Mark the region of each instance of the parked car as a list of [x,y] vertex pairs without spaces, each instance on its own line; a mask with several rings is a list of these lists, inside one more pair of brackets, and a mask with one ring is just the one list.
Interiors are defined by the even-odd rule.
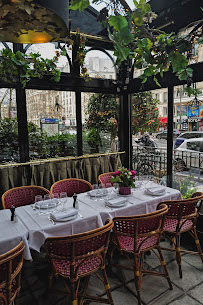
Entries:
[[194,138],[186,140],[179,146],[179,147],[174,150],[174,165],[177,170],[183,170],[193,168],[191,167],[202,169],[203,171],[203,138]]
[[[156,137],[158,139],[167,139],[167,130],[163,130],[163,131],[157,134]],[[178,130],[174,129],[173,132],[173,137],[178,137],[178,136],[180,133]]]
[[178,148],[186,139],[196,138],[200,138],[203,137],[203,131],[193,131],[189,132],[186,132],[182,133],[177,137],[174,145],[174,149]]

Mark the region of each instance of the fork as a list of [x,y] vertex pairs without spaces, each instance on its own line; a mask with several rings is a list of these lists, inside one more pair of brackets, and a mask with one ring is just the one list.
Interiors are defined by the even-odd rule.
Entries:
[[54,225],[56,224],[54,220],[50,217],[47,218],[52,222],[53,226]]
[[112,210],[114,209],[108,206],[106,204],[105,207],[111,210]]

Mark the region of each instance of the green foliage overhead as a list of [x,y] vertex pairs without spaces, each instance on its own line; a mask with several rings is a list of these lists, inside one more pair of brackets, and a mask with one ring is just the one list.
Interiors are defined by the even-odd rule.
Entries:
[[[143,69],[143,73],[141,76],[144,84],[149,76],[153,76],[155,81],[159,86],[156,76],[159,72],[162,77],[164,71],[168,71],[170,67],[180,80],[186,80],[192,77],[192,70],[188,68],[189,59],[192,55],[192,48],[195,43],[202,43],[201,23],[192,30],[183,36],[172,33],[166,33],[163,31],[152,28],[150,28],[150,23],[156,18],[156,14],[151,11],[151,7],[147,0],[133,0],[135,8],[132,12],[126,0],[117,0],[113,1],[109,0],[94,0],[93,3],[98,4],[105,3],[106,7],[106,12],[102,17],[103,24],[107,29],[109,34],[109,38],[114,44],[114,54],[116,57],[116,64],[120,64],[124,60],[130,58],[134,60],[134,66],[138,69]],[[81,10],[85,8],[90,4],[88,0],[75,0],[70,8],[71,9],[77,9]]]
[[154,99],[151,92],[139,92],[141,93],[134,94],[132,97],[132,128],[133,134],[135,134],[141,131],[144,132],[146,131],[151,133],[152,132],[156,132],[160,121],[158,118],[159,112],[157,106],[159,102],[158,100]]
[[58,52],[53,59],[45,59],[41,57],[39,53],[35,53],[25,54],[19,51],[15,53],[10,49],[6,49],[1,50],[0,67],[0,78],[4,81],[10,83],[14,83],[20,81],[23,87],[25,87],[28,81],[32,78],[41,78],[46,75],[50,75],[52,80],[56,82],[60,81],[60,76],[61,72],[56,68],[56,64],[60,55]]

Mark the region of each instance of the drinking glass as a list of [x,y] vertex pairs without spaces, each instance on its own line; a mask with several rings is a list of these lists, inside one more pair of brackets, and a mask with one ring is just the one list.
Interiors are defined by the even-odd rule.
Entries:
[[65,209],[65,204],[67,201],[67,193],[65,192],[61,192],[60,195],[60,200],[62,207],[62,209],[60,210],[64,211]]
[[110,184],[109,188],[108,186],[107,200],[109,200],[113,198],[115,193],[114,185],[113,187],[111,183]]
[[93,194],[95,195],[91,197],[93,198],[91,199],[97,200],[97,196],[98,184],[94,184],[92,185],[94,192]]
[[53,193],[52,195],[52,199],[56,199],[53,201],[54,208],[54,211],[57,211],[59,203],[59,194],[57,193]]
[[50,210],[51,202],[50,201],[51,197],[50,194],[46,194],[45,196],[44,194],[44,201],[43,206],[46,210],[45,214],[49,214]]
[[[42,200],[42,195],[36,195],[35,198],[35,207],[36,209],[36,203],[42,201],[43,199]],[[37,214],[40,215],[41,215],[40,209],[40,205],[37,206],[38,207],[38,211]]]
[[142,185],[143,185],[142,189],[145,191],[148,184],[149,184],[150,180],[149,181],[149,176],[147,176],[143,175],[142,178]]

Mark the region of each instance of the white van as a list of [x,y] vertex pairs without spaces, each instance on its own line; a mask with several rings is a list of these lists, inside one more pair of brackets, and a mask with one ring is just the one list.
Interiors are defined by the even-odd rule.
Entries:
[[198,168],[203,170],[203,138],[192,138],[194,139],[189,139],[184,141],[179,147],[174,150],[174,164],[175,168],[180,170],[189,169],[192,167]]

